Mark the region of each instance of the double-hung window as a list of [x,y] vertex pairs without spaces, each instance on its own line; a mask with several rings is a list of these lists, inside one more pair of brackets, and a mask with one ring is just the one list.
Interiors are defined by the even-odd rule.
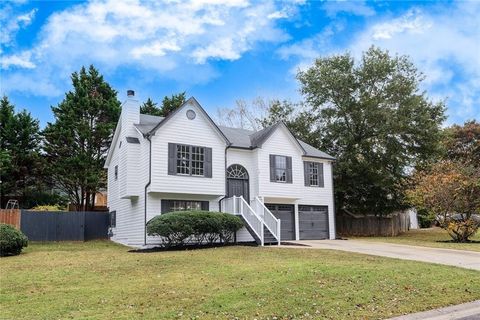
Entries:
[[173,175],[184,175],[206,177],[211,177],[211,159],[212,149],[205,147],[180,144],[169,143],[169,157],[168,174]]
[[191,167],[192,175],[200,176],[204,176],[204,170],[205,152],[205,148],[201,147],[191,146]]
[[286,182],[287,168],[286,163],[287,161],[285,156],[275,156],[275,162],[274,160],[275,170],[275,181],[278,182]]
[[288,156],[278,155],[270,155],[270,179],[272,182],[287,183],[292,183],[292,158]]
[[178,144],[176,147],[177,156],[176,165],[176,170],[177,174],[188,175],[201,176],[205,175],[204,174],[205,148],[196,146],[182,145]]
[[319,164],[314,162],[309,162],[309,177],[308,175],[310,186],[317,186],[319,185],[318,172],[318,168]]
[[306,161],[305,160],[304,165],[305,186],[320,187],[324,187],[323,167],[323,163]]
[[176,172],[177,174],[181,174],[190,175],[190,146],[184,145],[176,145]]

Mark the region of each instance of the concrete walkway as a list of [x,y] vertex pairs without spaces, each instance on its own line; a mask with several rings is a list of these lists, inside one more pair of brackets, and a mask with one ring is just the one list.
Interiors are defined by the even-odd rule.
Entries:
[[480,252],[425,247],[395,244],[379,242],[373,242],[357,240],[305,240],[301,241],[288,241],[294,245],[285,245],[279,246],[285,248],[300,248],[323,249],[327,249],[345,251],[386,257],[434,263],[459,267],[476,270],[480,270]]
[[480,300],[478,300],[473,302],[442,308],[424,312],[416,313],[392,318],[389,320],[476,320],[480,319]]

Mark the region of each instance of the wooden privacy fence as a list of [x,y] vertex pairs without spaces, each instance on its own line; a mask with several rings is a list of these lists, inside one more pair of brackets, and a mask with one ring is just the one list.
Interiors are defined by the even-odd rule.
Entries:
[[13,209],[0,209],[0,223],[10,224],[21,230],[27,236],[30,241],[83,241],[97,239],[108,239],[109,218],[109,214],[104,212],[90,212],[46,211],[32,211]]
[[375,216],[371,215],[363,216],[348,214],[347,213],[339,214],[336,218],[336,223],[337,233],[342,236],[396,236],[403,232],[409,231],[410,222],[410,218],[407,211],[394,213],[388,216]]
[[18,229],[20,229],[21,211],[22,210],[16,209],[0,209],[0,223],[7,224],[11,225]]
[[22,210],[21,215],[21,219],[20,230],[32,241],[83,241],[97,239],[108,239],[109,214],[100,212],[86,212],[80,211],[76,212],[62,211],[32,211]]

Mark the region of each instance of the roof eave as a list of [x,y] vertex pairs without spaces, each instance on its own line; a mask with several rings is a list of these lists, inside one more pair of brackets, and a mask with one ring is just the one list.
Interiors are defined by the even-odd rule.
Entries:
[[121,126],[121,117],[120,117],[117,124],[112,141],[109,148],[105,162],[103,167],[104,169],[108,169],[112,157],[114,146],[115,146],[118,139]]
[[154,135],[159,128],[181,110],[184,106],[188,104],[192,104],[198,108],[204,115],[214,128],[221,137],[223,138],[227,145],[231,145],[231,143],[227,137],[225,135],[218,127],[208,114],[194,97],[190,97],[187,101],[174,111],[168,115],[151,130],[144,136],[148,138],[149,138]]
[[279,121],[273,125],[273,128],[263,137],[262,138],[260,142],[255,146],[253,147],[261,147],[266,140],[268,140],[268,139],[279,126],[283,126],[289,133],[296,143],[297,145],[302,151],[304,155],[308,153],[306,151],[295,136],[288,127],[283,121]]
[[313,158],[319,159],[326,160],[334,162],[336,161],[336,158],[330,157],[315,156],[315,155],[304,154],[303,156],[302,154],[302,157]]

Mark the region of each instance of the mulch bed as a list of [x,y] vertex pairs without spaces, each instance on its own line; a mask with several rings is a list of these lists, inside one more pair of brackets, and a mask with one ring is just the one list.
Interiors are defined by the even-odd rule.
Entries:
[[198,250],[202,249],[217,248],[235,246],[257,246],[257,244],[253,242],[243,242],[241,243],[234,243],[224,244],[220,243],[206,244],[187,244],[187,245],[167,247],[159,246],[151,248],[141,249],[132,249],[127,252],[134,253],[149,253],[156,252],[175,251]]

